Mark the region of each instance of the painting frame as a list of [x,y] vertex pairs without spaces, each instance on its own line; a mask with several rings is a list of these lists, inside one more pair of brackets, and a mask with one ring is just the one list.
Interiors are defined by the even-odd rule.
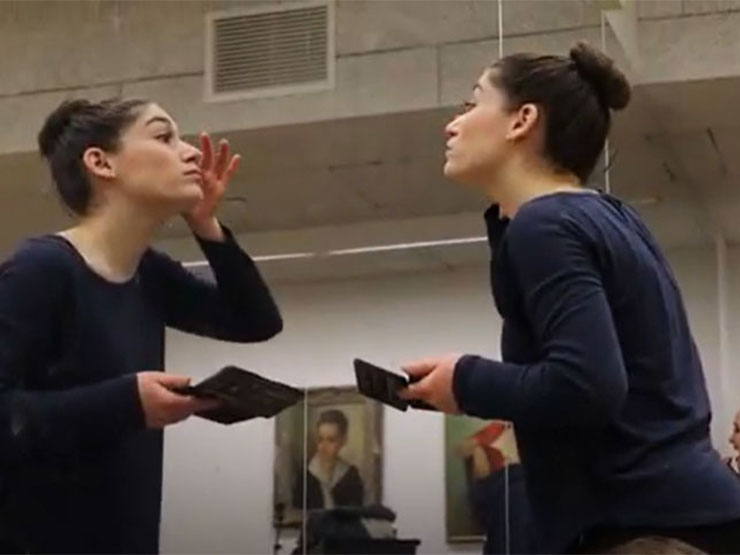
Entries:
[[[306,477],[308,463],[315,451],[315,425],[321,413],[338,409],[346,414],[349,425],[349,436],[361,434],[361,440],[351,436],[354,455],[348,461],[356,467],[364,487],[363,505],[380,504],[383,498],[383,459],[384,455],[383,432],[383,405],[365,397],[353,386],[308,387],[304,392],[304,399],[275,418],[273,477],[273,504],[272,525],[288,529],[300,528],[303,522],[304,511],[295,507],[294,490],[300,472]],[[362,414],[360,432],[355,431],[358,427],[358,414]],[[358,460],[357,451],[362,452]],[[300,443],[296,437],[297,433],[300,437]],[[307,499],[303,498],[304,506]]]

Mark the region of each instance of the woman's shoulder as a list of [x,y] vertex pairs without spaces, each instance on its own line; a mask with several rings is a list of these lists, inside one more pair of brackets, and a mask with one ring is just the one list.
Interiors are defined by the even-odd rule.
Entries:
[[148,283],[156,283],[160,285],[167,283],[171,279],[176,279],[182,276],[184,272],[188,272],[181,261],[175,259],[165,252],[153,247],[149,247],[145,252],[140,262],[139,269],[139,273],[143,280]]
[[154,247],[149,247],[145,252],[141,259],[142,266],[146,269],[155,269],[159,271],[171,269],[178,269],[182,268],[182,262],[174,258],[164,251]]
[[78,257],[72,246],[60,235],[47,234],[27,238],[19,242],[11,254],[3,263],[4,268],[15,268],[27,272],[49,272],[69,269],[73,267]]
[[510,222],[507,228],[505,237],[509,243],[524,243],[524,246],[531,246],[530,242],[543,240],[551,241],[578,233],[577,218],[574,218],[574,208],[569,199],[559,195],[549,195],[528,202],[522,205]]
[[528,227],[540,223],[561,225],[571,219],[576,219],[581,215],[599,209],[605,196],[597,192],[589,191],[556,192],[537,197],[523,204],[513,219],[510,227]]
[[0,294],[4,299],[15,298],[34,299],[39,302],[44,302],[48,299],[57,297],[59,293],[73,283],[80,263],[77,259],[78,255],[62,237],[53,235],[45,235],[25,239],[18,244],[9,256],[0,263],[0,285],[2,289]]

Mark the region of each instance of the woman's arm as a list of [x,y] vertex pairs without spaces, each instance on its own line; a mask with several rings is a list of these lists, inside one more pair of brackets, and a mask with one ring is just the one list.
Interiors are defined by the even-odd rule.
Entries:
[[178,329],[200,335],[236,342],[255,342],[270,339],[282,330],[282,318],[269,290],[252,260],[238,245],[230,232],[219,223],[214,214],[239,163],[239,155],[230,156],[228,141],[221,140],[215,153],[210,137],[204,133],[200,136],[203,199],[184,217],[207,259],[216,279],[216,286],[194,277],[179,264],[161,254],[151,253],[153,280],[162,284],[160,291],[164,298],[165,318],[167,324]]
[[507,235],[509,259],[523,294],[526,317],[538,341],[542,358],[534,364],[510,364],[472,356],[462,357],[455,366],[453,387],[457,403],[464,412],[484,418],[502,419],[542,428],[570,426],[586,427],[601,426],[621,409],[627,392],[627,377],[613,320],[596,262],[585,237],[564,215],[537,209],[530,209],[521,212],[510,224]]
[[26,385],[30,380],[29,371],[45,367],[49,353],[54,351],[59,337],[65,298],[69,295],[69,261],[52,246],[34,240],[28,242],[10,259],[0,266],[0,463],[7,466],[22,464],[29,460],[74,457],[86,443],[112,440],[144,427],[145,421],[140,401],[136,375],[130,375],[109,379],[92,385],[57,391],[33,391]]
[[151,252],[148,269],[160,284],[159,290],[163,296],[166,324],[184,331],[227,341],[242,342],[255,342],[270,339],[282,330],[282,318],[270,291],[253,261],[239,246],[227,228],[222,228],[224,238],[222,242],[197,238],[215,276],[216,284],[210,283],[193,275],[179,264],[161,253]]

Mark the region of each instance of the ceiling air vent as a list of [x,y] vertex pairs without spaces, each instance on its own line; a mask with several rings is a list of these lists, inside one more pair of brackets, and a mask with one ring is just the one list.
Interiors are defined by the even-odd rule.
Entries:
[[334,86],[334,57],[333,2],[329,0],[314,2],[293,2],[285,4],[212,13],[207,16],[205,77],[206,85],[206,99],[210,101],[224,101],[302,93],[329,89]]

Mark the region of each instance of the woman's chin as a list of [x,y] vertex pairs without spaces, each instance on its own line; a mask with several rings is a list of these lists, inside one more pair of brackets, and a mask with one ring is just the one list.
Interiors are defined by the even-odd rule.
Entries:
[[184,184],[181,189],[181,193],[183,197],[192,198],[197,198],[198,201],[202,200],[204,195],[202,187],[198,181],[192,181]]
[[481,179],[481,174],[469,166],[465,167],[448,160],[445,164],[443,170],[444,175],[447,179],[467,188],[480,189],[483,185],[484,180]]
[[190,213],[195,209],[202,200],[202,194],[198,195],[189,194],[191,195],[179,195],[176,197],[171,196],[166,199],[162,199],[159,205],[159,211],[167,218],[169,218]]
[[446,178],[460,184],[466,184],[465,173],[464,169],[457,164],[453,161],[448,159],[445,164],[443,168],[443,173]]
[[178,196],[177,201],[181,208],[186,211],[195,208],[204,198],[203,192],[200,186],[196,184],[192,185],[189,185],[182,188]]

